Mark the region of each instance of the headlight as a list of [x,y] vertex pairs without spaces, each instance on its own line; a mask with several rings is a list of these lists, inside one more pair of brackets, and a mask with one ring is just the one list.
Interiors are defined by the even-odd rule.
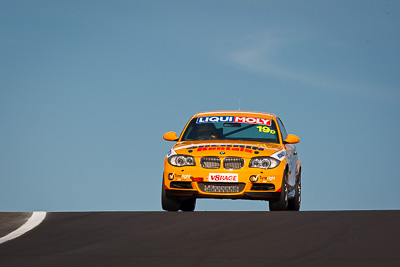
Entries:
[[195,162],[194,157],[185,155],[174,155],[170,157],[169,156],[168,161],[171,165],[179,167],[184,166],[195,166]]
[[280,163],[280,161],[276,159],[269,157],[254,157],[256,158],[252,158],[249,164],[249,167],[252,168],[256,168],[271,169],[277,167]]

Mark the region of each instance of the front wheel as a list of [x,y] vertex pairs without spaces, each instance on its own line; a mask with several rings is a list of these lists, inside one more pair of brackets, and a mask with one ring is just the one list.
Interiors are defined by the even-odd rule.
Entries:
[[168,211],[178,211],[179,209],[179,202],[177,199],[173,198],[168,198],[166,195],[164,180],[162,183],[162,193],[161,195],[162,209]]
[[196,198],[191,198],[193,199],[181,200],[180,201],[180,209],[183,211],[194,211],[195,209],[196,202]]
[[277,200],[270,200],[269,203],[269,207],[270,211],[284,211],[288,209],[288,191],[286,183],[287,179],[287,172],[285,172],[285,174],[282,180],[282,184],[280,198]]

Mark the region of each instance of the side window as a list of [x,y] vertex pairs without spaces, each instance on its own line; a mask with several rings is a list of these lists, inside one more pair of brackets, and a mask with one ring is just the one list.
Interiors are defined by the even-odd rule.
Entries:
[[284,126],[281,120],[279,120],[281,119],[277,117],[277,121],[281,132],[282,137],[282,141],[286,139],[287,135],[288,135]]

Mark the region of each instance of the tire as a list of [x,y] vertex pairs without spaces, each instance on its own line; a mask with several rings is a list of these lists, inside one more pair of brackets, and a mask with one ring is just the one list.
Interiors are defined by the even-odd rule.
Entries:
[[301,200],[301,175],[300,175],[295,187],[295,194],[294,198],[290,199],[288,205],[288,210],[298,211],[300,210]]
[[183,211],[193,211],[195,210],[196,202],[196,198],[191,198],[193,199],[181,200],[180,201],[180,209]]
[[164,182],[163,180],[162,185],[162,190],[161,199],[162,209],[166,211],[178,211],[180,206],[179,203],[178,199],[172,198],[167,197],[166,194]]
[[269,207],[270,211],[286,211],[288,208],[288,191],[286,183],[287,179],[287,173],[285,170],[285,174],[282,180],[282,184],[280,198],[277,200],[270,200],[269,203]]

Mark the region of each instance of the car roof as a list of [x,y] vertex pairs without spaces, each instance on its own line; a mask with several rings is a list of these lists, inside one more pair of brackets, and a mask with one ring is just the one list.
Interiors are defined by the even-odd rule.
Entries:
[[197,117],[208,116],[230,116],[234,115],[239,116],[244,116],[261,117],[268,118],[273,119],[271,118],[276,118],[276,115],[271,113],[262,112],[246,111],[230,111],[224,110],[226,111],[214,111],[200,112],[194,115],[193,118]]

